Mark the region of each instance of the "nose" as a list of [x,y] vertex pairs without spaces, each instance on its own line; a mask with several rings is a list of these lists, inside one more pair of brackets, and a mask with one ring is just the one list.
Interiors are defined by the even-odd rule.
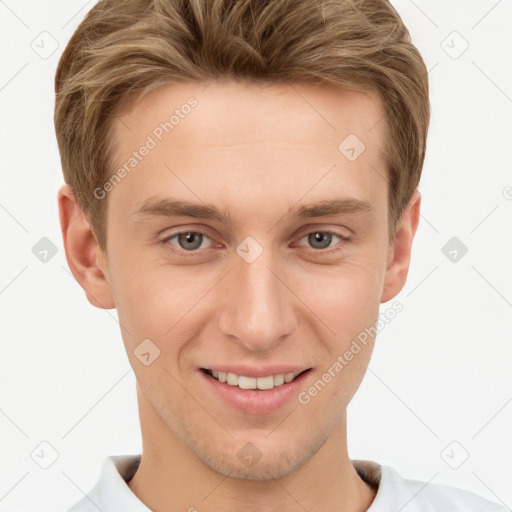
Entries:
[[270,349],[292,333],[296,329],[297,321],[294,311],[294,303],[297,299],[287,286],[286,272],[282,269],[287,263],[283,261],[278,262],[278,257],[274,256],[270,248],[263,250],[262,254],[253,262],[248,262],[237,254],[234,255],[234,267],[228,274],[223,286],[220,302],[219,328],[224,335],[237,339],[247,349],[251,351],[262,351]]

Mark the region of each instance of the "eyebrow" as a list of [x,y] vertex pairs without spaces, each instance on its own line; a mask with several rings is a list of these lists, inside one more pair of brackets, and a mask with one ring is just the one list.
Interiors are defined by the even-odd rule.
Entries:
[[[190,217],[200,219],[217,220],[227,225],[233,225],[233,218],[228,207],[220,210],[215,205],[204,203],[195,203],[183,200],[166,199],[149,199],[143,202],[132,212],[133,216],[142,218],[154,216],[171,218],[176,217]],[[298,207],[289,209],[285,217],[301,219],[321,217],[331,215],[349,214],[366,215],[375,215],[374,208],[366,201],[353,198],[341,198],[337,199],[327,199]]]

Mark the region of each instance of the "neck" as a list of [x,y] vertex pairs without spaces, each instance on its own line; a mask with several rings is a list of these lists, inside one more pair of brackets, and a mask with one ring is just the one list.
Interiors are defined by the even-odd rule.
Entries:
[[368,509],[377,492],[360,478],[348,456],[346,438],[346,414],[342,416],[321,448],[306,464],[284,477],[271,480],[245,480],[222,475],[203,463],[177,438],[157,413],[137,385],[143,447],[143,451],[139,468],[128,484],[132,492],[154,512],[166,511],[219,512],[238,510],[242,504],[245,512],[302,512],[333,511],[362,512]]

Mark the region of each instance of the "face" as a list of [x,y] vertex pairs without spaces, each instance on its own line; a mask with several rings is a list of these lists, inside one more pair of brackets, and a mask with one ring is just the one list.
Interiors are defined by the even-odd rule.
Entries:
[[120,320],[124,342],[139,385],[139,406],[150,413],[142,421],[151,422],[179,441],[209,467],[225,475],[255,479],[284,476],[310,460],[344,420],[346,407],[362,380],[374,345],[370,337],[356,354],[352,340],[377,321],[379,305],[383,300],[390,249],[387,227],[388,200],[382,151],[385,137],[381,106],[376,96],[306,85],[273,85],[262,88],[241,83],[227,82],[210,84],[170,84],[155,90],[119,116],[114,126],[114,144],[119,178],[108,187],[107,241],[104,269]]

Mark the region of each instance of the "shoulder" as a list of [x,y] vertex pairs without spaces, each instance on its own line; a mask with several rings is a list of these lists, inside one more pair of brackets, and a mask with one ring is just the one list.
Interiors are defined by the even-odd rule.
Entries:
[[502,505],[488,500],[472,492],[447,485],[433,483],[432,481],[422,481],[404,478],[390,466],[382,466],[370,461],[353,461],[354,466],[363,479],[374,485],[378,482],[377,493],[373,502],[367,512],[389,512],[393,510],[404,512],[505,512],[509,510]]

